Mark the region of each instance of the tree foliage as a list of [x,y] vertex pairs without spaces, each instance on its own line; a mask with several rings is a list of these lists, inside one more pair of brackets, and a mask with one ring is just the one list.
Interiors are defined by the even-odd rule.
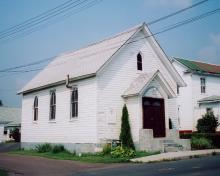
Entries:
[[16,128],[15,129],[11,131],[10,136],[12,136],[12,137],[15,141],[16,142],[20,142],[21,135],[19,130],[20,129]]
[[199,133],[215,133],[216,131],[216,129],[219,125],[218,119],[215,116],[213,112],[214,111],[208,111],[207,113],[202,116],[202,118],[197,121],[197,129]]
[[122,143],[123,147],[132,148],[130,149],[135,149],[135,148],[132,137],[131,132],[129,121],[129,116],[128,111],[126,106],[125,104],[122,111],[121,128],[120,139]]

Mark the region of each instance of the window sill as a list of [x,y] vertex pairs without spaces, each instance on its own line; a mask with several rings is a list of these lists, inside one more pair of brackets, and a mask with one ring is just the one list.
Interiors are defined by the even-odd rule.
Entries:
[[49,123],[56,123],[56,120],[49,120]]
[[38,124],[38,121],[32,121],[33,124]]
[[74,122],[78,120],[78,117],[76,117],[72,118],[74,117],[70,118],[69,122]]

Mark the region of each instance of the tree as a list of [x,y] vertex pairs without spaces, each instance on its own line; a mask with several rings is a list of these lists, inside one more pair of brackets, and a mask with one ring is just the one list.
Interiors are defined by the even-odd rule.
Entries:
[[135,149],[135,148],[132,138],[130,126],[129,121],[129,116],[128,111],[126,105],[126,103],[123,108],[122,113],[121,126],[120,139],[121,141],[123,146],[130,148]]
[[0,106],[3,106],[2,100],[0,100]]
[[21,134],[20,135],[20,130],[17,128],[15,128],[15,129],[11,131],[10,136],[12,136],[12,137],[15,141],[16,142],[20,142]]
[[207,111],[209,112],[205,112],[207,113],[203,115],[202,118],[197,121],[197,129],[199,133],[215,133],[216,131],[216,129],[219,125],[218,119],[215,116],[213,112],[214,111]]

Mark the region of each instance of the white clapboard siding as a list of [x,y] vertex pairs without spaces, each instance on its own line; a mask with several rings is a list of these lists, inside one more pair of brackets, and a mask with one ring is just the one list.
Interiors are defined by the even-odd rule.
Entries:
[[[154,72],[160,70],[163,75],[171,85],[174,91],[176,90],[176,85],[170,74],[163,65],[150,44],[149,45],[148,39],[144,39],[125,46],[114,56],[112,60],[102,72],[98,76],[98,80],[97,84],[98,88],[98,108],[97,116],[98,124],[98,139],[110,139],[119,137],[121,118],[121,113],[124,103],[124,99],[121,97],[126,89],[127,89],[133,80],[138,77],[139,74],[143,73],[147,73]],[[113,124],[109,124],[107,120],[108,113],[109,109],[115,109],[117,116],[117,123]],[[137,71],[137,59],[136,57],[139,52],[141,52],[143,60],[143,71]],[[134,123],[132,128],[135,134],[136,135],[139,130],[142,126],[138,125],[140,123]],[[134,36],[136,38],[140,37],[141,39],[144,36],[142,32],[140,32]],[[135,118],[140,119],[142,118],[142,114],[136,114]],[[132,109],[128,109],[129,114],[131,112],[130,116],[134,114]],[[137,105],[133,105],[129,108],[133,108]],[[134,116],[129,118],[134,120]],[[137,140],[137,136],[133,137]],[[111,134],[108,132],[111,131]]]
[[[209,75],[200,75],[188,73],[184,73],[187,69],[186,67],[180,64],[175,61],[173,64],[176,69],[182,77],[188,86],[184,87],[180,87],[180,93],[178,96],[177,100],[179,108],[179,122],[180,120],[179,129],[182,130],[196,130],[197,120],[202,117],[202,115],[205,113],[203,104],[201,108],[198,103],[200,99],[214,95],[220,95],[220,90],[219,92],[220,84],[220,78],[215,76]],[[206,93],[201,93],[201,89],[200,80],[201,77],[204,77],[206,80]],[[204,107],[208,107],[210,106],[215,110],[213,111],[217,112],[215,105],[213,105],[213,108],[210,104]]]
[[[35,93],[23,96],[22,107],[22,142],[40,142],[63,143],[97,143],[96,111],[96,81],[95,77],[90,79],[82,80],[74,83],[78,88],[78,94],[79,98],[78,105],[78,117],[74,119],[70,120],[70,90],[64,86],[53,87],[56,91],[56,117],[55,122],[49,121],[49,111],[50,89],[46,89]],[[39,118],[37,122],[33,122],[33,102],[35,96],[38,96],[39,110]]]

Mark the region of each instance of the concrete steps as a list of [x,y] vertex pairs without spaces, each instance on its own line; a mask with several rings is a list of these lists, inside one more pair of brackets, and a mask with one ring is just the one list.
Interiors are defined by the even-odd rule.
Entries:
[[165,153],[170,152],[176,152],[184,150],[182,149],[184,148],[180,145],[176,143],[175,142],[174,140],[166,139],[167,140],[163,140],[164,151]]

